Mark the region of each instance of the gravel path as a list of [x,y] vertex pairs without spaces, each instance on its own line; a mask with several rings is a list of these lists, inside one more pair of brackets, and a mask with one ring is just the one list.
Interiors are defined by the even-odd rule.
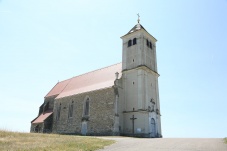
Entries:
[[221,138],[151,138],[153,139],[145,138],[140,138],[120,137],[97,137],[99,138],[115,140],[117,141],[116,143],[106,147],[103,149],[98,151],[227,151],[227,144],[224,144],[223,139]]

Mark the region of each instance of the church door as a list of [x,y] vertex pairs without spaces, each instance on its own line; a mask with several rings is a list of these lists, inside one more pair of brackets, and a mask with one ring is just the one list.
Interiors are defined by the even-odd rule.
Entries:
[[155,121],[154,118],[151,118],[151,137],[155,137],[156,129],[155,125]]
[[85,121],[82,122],[81,133],[82,135],[86,135],[87,133],[87,122]]

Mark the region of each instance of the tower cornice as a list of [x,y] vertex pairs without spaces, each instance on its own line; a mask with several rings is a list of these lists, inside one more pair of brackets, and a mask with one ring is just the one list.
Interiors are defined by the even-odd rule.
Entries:
[[122,70],[122,74],[125,72],[129,72],[140,69],[144,69],[146,71],[151,73],[157,77],[161,76],[156,72],[152,70],[148,67],[145,65],[140,65],[136,67],[131,69],[126,69]]
[[138,29],[137,28],[138,23],[137,25],[136,25],[126,34],[120,37],[122,39],[128,36],[133,34],[134,36],[134,33],[138,33],[140,31],[141,32],[142,31],[143,32],[154,39],[156,43],[157,39],[148,32],[147,31],[141,24],[139,24],[140,26],[142,28]]

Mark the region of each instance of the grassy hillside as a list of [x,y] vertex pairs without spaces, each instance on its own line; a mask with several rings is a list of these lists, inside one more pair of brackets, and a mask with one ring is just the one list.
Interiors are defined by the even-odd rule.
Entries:
[[227,145],[227,137],[225,138],[224,139],[224,140]]
[[35,151],[40,151],[44,150],[49,151],[53,150],[54,151],[60,150],[75,151],[92,151],[103,148],[105,146],[114,143],[114,141],[106,140],[99,139],[85,136],[79,136],[51,134],[26,133],[11,132],[7,131],[0,130],[0,150],[21,150],[26,151],[24,150]]

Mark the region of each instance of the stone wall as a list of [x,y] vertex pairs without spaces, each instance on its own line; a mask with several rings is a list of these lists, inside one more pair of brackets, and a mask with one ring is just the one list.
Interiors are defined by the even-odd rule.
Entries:
[[53,110],[54,106],[54,103],[56,96],[51,97],[45,98],[44,103],[48,103],[49,101],[49,109],[47,110]]
[[[82,120],[87,123],[87,131],[86,135],[112,135],[113,133],[114,115],[114,103],[115,97],[113,88],[107,88],[105,89],[99,90],[85,93],[67,97],[58,99],[56,99],[54,104],[53,127],[53,133],[77,134],[81,134]],[[85,118],[83,118],[84,102],[86,101],[86,97],[90,99],[89,104],[89,115]],[[71,104],[73,104],[73,110],[72,117],[69,117],[69,109]],[[60,117],[58,117],[58,114],[59,106],[61,106],[60,113]]]
[[43,123],[39,123],[37,124],[31,124],[30,131],[31,132],[42,133],[43,131]]
[[45,133],[51,133],[52,131],[53,116],[53,114],[51,115],[45,119],[46,120],[42,123],[36,123],[32,124],[31,122],[31,125],[30,132]]
[[44,112],[46,112],[44,110],[45,104],[49,103],[48,108],[45,109],[48,110],[53,110],[54,106],[54,103],[56,96],[51,96],[53,97],[48,97],[44,99],[44,103],[40,106],[38,116]]

